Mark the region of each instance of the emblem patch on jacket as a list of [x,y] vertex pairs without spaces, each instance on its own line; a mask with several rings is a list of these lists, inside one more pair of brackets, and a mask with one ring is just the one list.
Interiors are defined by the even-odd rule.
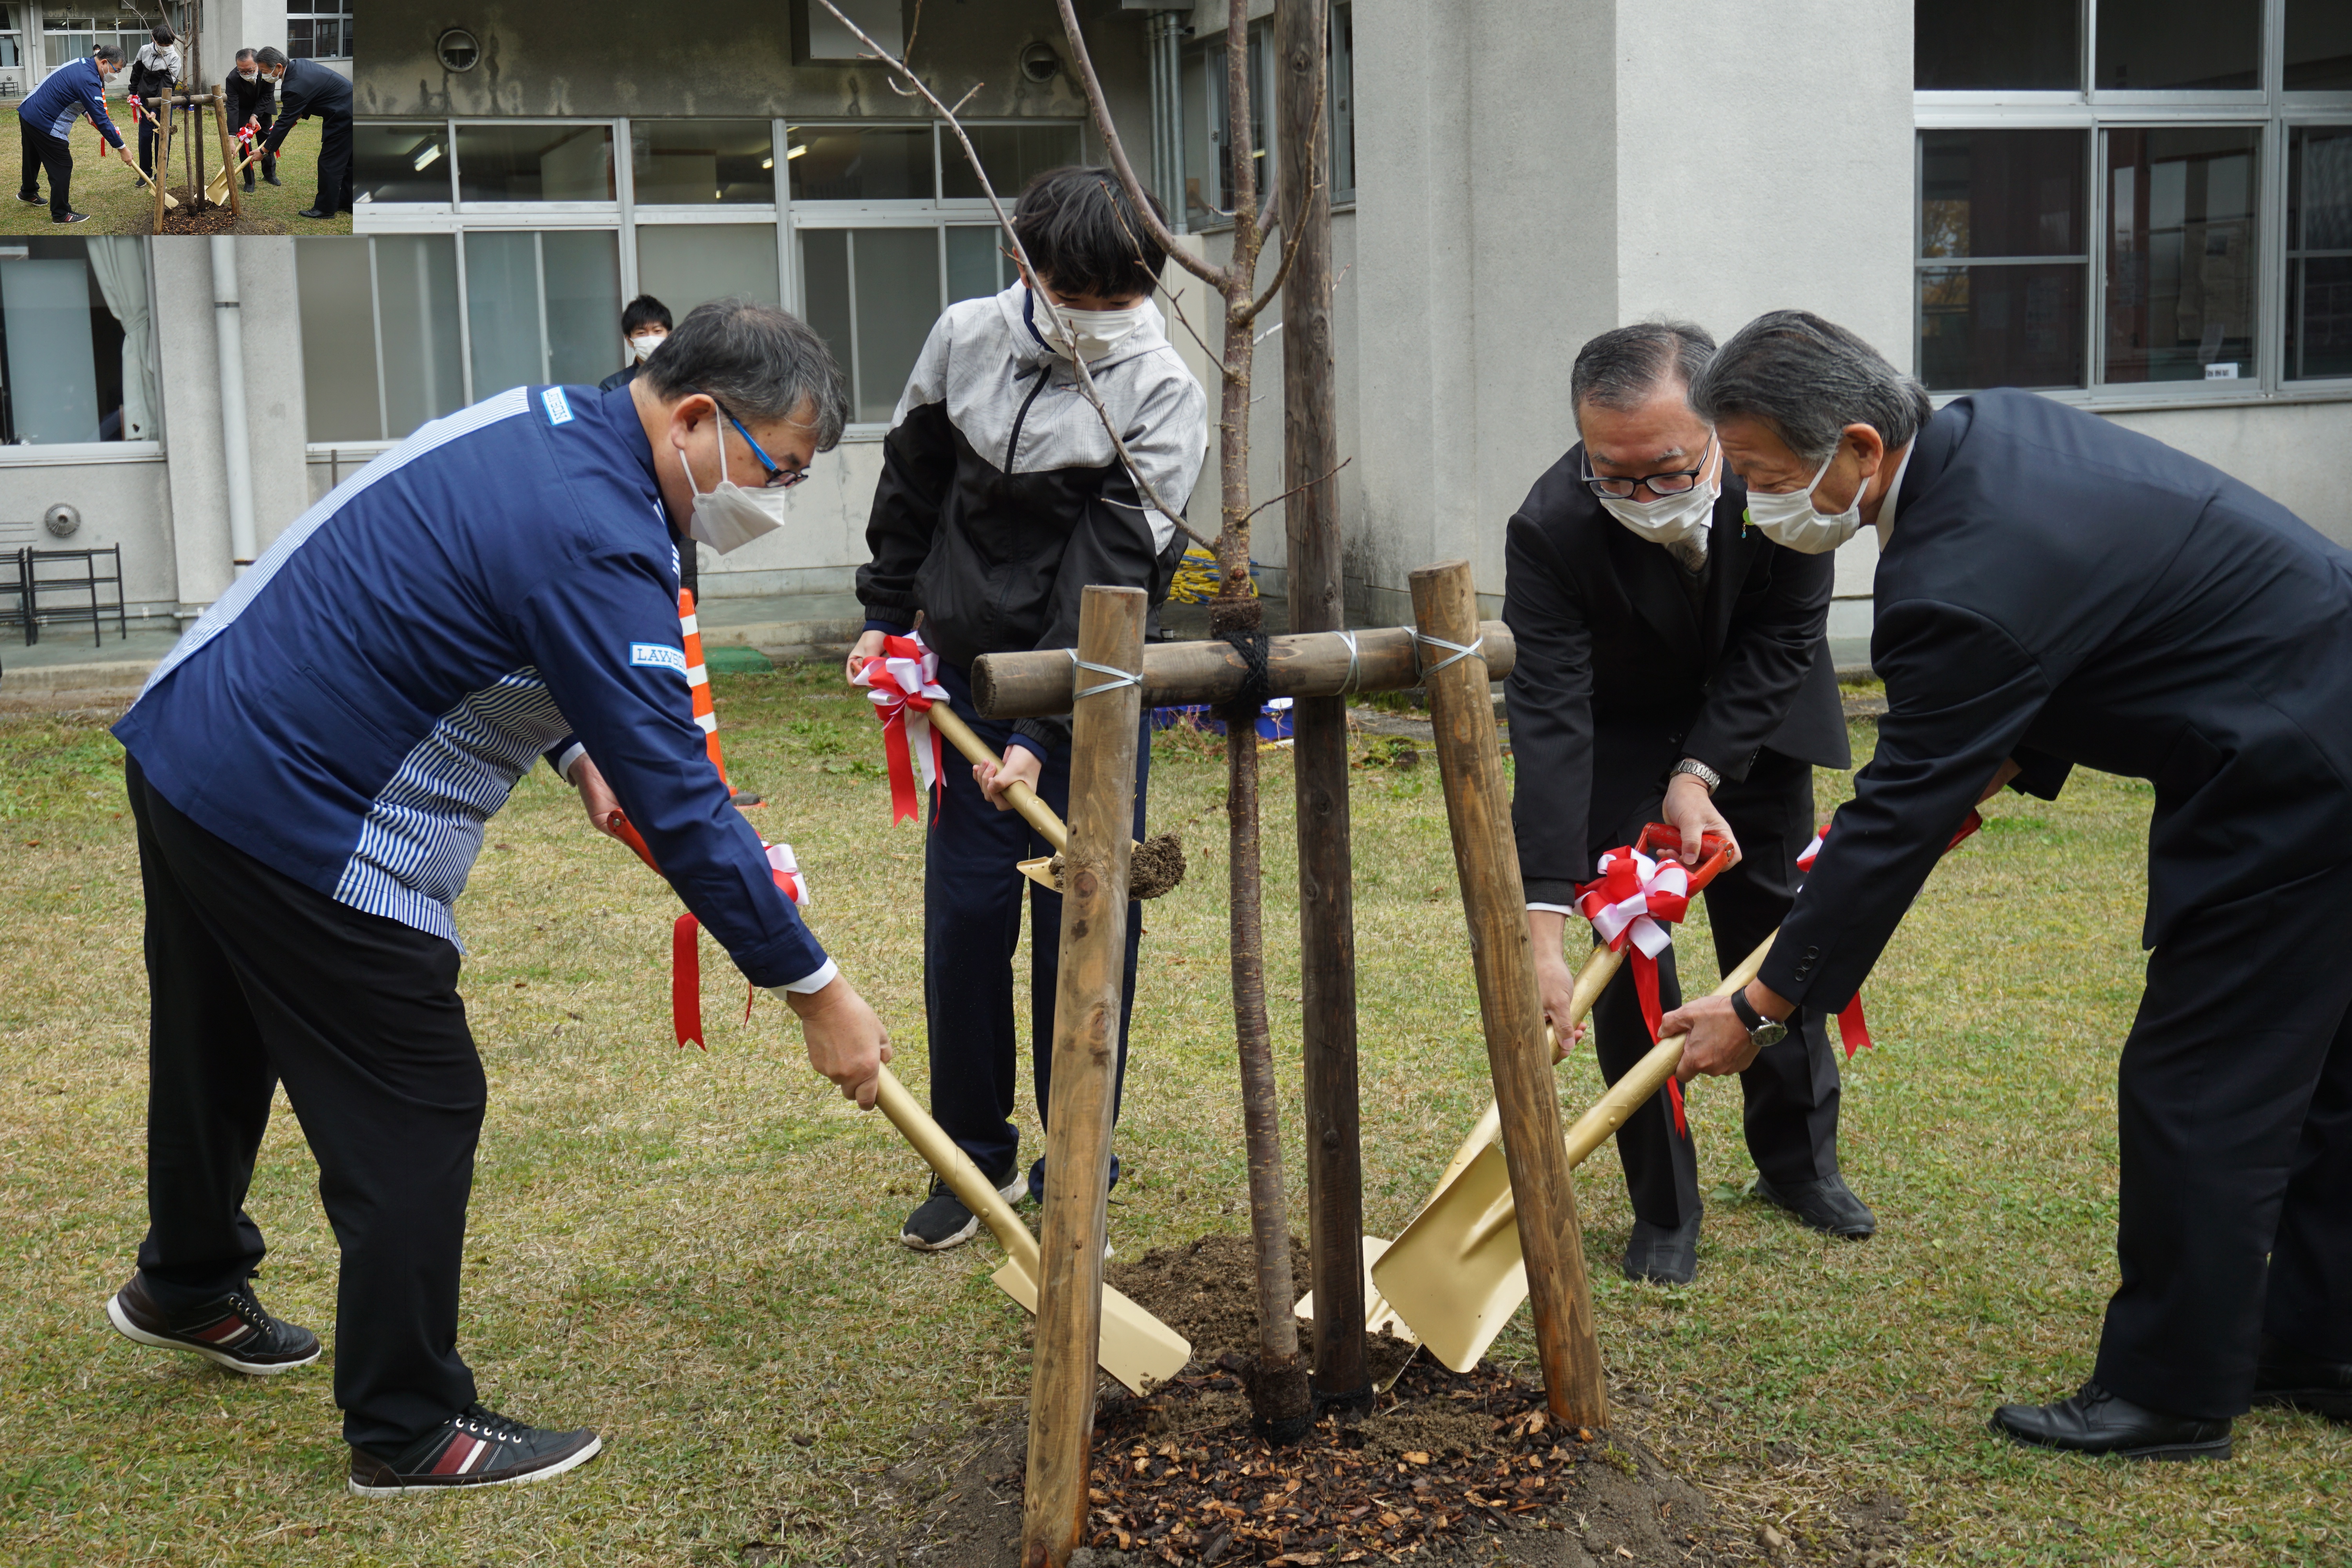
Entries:
[[629,663],[633,666],[663,668],[673,670],[682,676],[686,673],[685,655],[681,649],[656,644],[635,643],[631,645]]

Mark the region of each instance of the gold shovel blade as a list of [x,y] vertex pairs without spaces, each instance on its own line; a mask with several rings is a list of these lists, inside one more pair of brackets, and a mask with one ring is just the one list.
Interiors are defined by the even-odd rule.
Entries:
[[[1398,1339],[1409,1342],[1418,1342],[1412,1331],[1384,1299],[1372,1280],[1372,1268],[1393,1244],[1390,1239],[1366,1234],[1360,1238],[1362,1260],[1365,1272],[1365,1333],[1375,1337],[1386,1330]],[[1295,1307],[1295,1315],[1300,1321],[1314,1321],[1314,1293],[1310,1290],[1300,1297]]]
[[1052,856],[1046,856],[1017,862],[1017,868],[1024,876],[1057,894],[1063,891],[1061,881],[1052,869]]
[[[1139,1397],[1177,1375],[1192,1356],[1189,1342],[1125,1295],[1107,1284],[1103,1287],[1097,1358],[1100,1368]],[[1037,1286],[1018,1259],[1009,1258],[991,1278],[999,1288],[1034,1316],[1037,1309]]]
[[1394,1312],[1412,1327],[1423,1347],[1454,1373],[1469,1373],[1526,1299],[1528,1288],[1507,1169],[1500,1144],[1488,1144],[1395,1240],[1371,1271],[1374,1285]]

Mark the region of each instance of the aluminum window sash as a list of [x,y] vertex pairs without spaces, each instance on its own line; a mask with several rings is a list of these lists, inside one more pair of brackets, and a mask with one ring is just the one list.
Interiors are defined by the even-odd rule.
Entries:
[[383,356],[383,339],[380,275],[376,241],[371,237],[366,240],[370,273],[372,325],[375,359],[375,388],[379,415],[379,439],[389,440],[388,400]]
[[634,185],[635,148],[630,132],[631,121],[625,117],[612,121],[614,152],[614,173],[617,211],[616,244],[623,303],[635,299],[639,291],[636,286],[637,274],[635,237],[636,208]]

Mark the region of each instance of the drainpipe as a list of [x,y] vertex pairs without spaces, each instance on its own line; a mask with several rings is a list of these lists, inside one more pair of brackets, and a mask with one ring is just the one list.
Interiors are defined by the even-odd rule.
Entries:
[[1184,232],[1186,215],[1182,174],[1181,52],[1188,12],[1161,11],[1150,16],[1145,26],[1150,66],[1152,184],[1176,232]]
[[245,384],[241,312],[236,268],[236,240],[217,235],[210,239],[224,455],[234,574],[241,578],[257,553]]

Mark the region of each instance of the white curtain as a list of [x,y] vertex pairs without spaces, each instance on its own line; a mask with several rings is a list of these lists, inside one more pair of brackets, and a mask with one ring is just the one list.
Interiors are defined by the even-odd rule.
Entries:
[[155,371],[152,326],[142,242],[137,237],[102,237],[87,240],[89,263],[107,304],[123,331],[121,363],[123,395],[122,439],[129,440],[160,440],[157,417],[161,399]]

